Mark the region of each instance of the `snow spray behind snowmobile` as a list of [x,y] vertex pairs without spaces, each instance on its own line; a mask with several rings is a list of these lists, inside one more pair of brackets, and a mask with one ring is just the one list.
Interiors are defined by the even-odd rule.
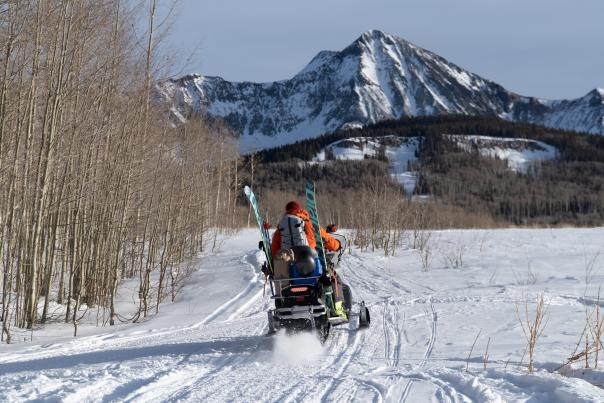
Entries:
[[[346,248],[346,239],[342,234],[330,233],[341,243],[338,251],[324,253],[314,193],[314,183],[310,182],[306,186],[307,204],[317,242],[316,251],[307,246],[298,246],[280,252],[272,259],[267,239],[267,226],[260,216],[256,199],[250,188],[246,186],[245,192],[256,215],[262,238],[259,246],[265,251],[266,261],[262,269],[271,285],[271,297],[275,303],[275,308],[268,311],[269,334],[284,328],[287,332],[314,331],[323,343],[327,338],[331,327],[349,323],[352,317],[357,317],[359,328],[367,327],[370,322],[369,312],[363,301],[359,305],[359,315],[352,315],[352,296],[349,287],[343,283],[335,271]],[[343,311],[336,312],[337,299],[342,301]]]

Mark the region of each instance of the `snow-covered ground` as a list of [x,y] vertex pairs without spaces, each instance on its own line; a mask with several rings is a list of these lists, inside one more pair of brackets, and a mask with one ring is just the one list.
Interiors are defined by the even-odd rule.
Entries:
[[316,155],[313,161],[318,162],[322,162],[327,160],[330,153],[333,159],[344,160],[362,160],[368,157],[376,157],[382,148],[385,156],[389,161],[390,165],[391,176],[396,180],[403,185],[406,194],[410,196],[413,195],[418,178],[417,172],[409,169],[411,164],[417,161],[417,153],[420,141],[418,137],[413,137],[405,138],[393,136],[385,136],[376,138],[357,137],[338,141],[331,144]]
[[[595,307],[597,289],[604,279],[604,229],[514,229],[485,231],[441,231],[431,233],[429,270],[423,271],[419,251],[402,249],[395,257],[385,257],[379,252],[345,254],[339,272],[351,286],[355,299],[365,300],[372,313],[371,328],[359,331],[354,325],[335,328],[323,347],[312,336],[266,336],[266,310],[272,302],[263,293],[263,280],[258,270],[257,230],[245,230],[225,242],[221,253],[202,259],[191,279],[174,304],[165,304],[159,314],[141,324],[82,330],[84,336],[73,339],[65,335],[47,339],[34,335],[34,342],[0,346],[0,401],[228,401],[350,401],[467,402],[476,401],[585,402],[604,401],[604,372],[597,369],[568,369],[564,375],[551,371],[572,354],[585,323],[585,312]],[[516,304],[527,299],[532,313],[535,297],[542,292],[546,295],[548,323],[536,347],[536,373],[526,374],[525,341],[515,313]],[[466,371],[466,363],[473,341],[480,332]],[[488,359],[484,370],[483,356],[489,339]]]

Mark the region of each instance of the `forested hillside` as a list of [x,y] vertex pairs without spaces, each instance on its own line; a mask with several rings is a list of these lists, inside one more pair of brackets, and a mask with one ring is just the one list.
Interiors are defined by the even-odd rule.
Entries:
[[[443,117],[405,119],[385,122],[364,128],[342,131],[255,154],[246,158],[250,164],[252,157],[256,163],[254,183],[260,192],[283,192],[291,195],[300,194],[302,179],[309,178],[316,180],[325,197],[332,203],[350,205],[353,210],[369,208],[358,202],[361,194],[373,194],[379,189],[401,193],[400,185],[390,177],[388,169],[389,162],[379,155],[362,161],[333,161],[326,163],[309,163],[327,146],[339,140],[355,138],[416,137],[421,139],[414,168],[417,172],[418,180],[414,194],[425,196],[422,202],[441,212],[453,209],[456,216],[466,216],[462,225],[601,225],[604,221],[604,138],[596,135],[588,135],[549,129],[540,126],[512,123],[494,118],[449,116]],[[537,140],[555,148],[558,152],[555,159],[534,162],[524,173],[511,170],[505,160],[483,155],[475,149],[462,148],[450,135],[478,135],[506,139],[526,139]],[[447,225],[458,220],[443,217],[439,225]]]

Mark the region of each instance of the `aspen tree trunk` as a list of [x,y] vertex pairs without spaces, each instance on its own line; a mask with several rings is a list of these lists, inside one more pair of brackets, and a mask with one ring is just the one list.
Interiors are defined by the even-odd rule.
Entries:
[[219,213],[219,209],[221,197],[223,168],[224,142],[225,141],[221,141],[220,146],[219,165],[217,173],[218,178],[218,182],[216,192],[216,196],[214,212],[214,223],[215,229],[213,242],[212,249],[214,251],[216,247],[217,240],[220,224]]

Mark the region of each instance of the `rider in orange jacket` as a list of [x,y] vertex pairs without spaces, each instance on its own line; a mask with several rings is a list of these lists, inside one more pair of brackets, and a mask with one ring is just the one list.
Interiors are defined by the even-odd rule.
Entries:
[[[285,215],[294,216],[304,221],[304,231],[309,247],[316,249],[316,241],[312,225],[310,221],[309,213],[301,207],[299,203],[295,201],[292,201],[286,204],[286,211]],[[322,227],[320,231],[323,242],[324,248],[329,251],[337,251],[340,247],[340,242],[336,239],[328,234]],[[271,251],[273,258],[282,248],[282,236],[281,232],[278,228],[273,235],[271,246]]]

